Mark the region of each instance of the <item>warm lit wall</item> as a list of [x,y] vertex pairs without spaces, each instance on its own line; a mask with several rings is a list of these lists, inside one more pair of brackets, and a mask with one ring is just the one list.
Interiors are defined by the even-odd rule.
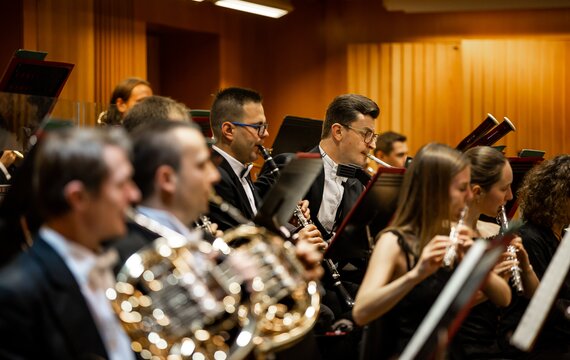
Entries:
[[[212,4],[181,0],[132,0],[133,11],[112,12],[122,5],[110,0],[22,0],[24,4],[24,47],[49,51],[49,59],[72,62],[77,65],[61,97],[82,100],[107,99],[111,84],[123,77],[131,75],[144,76],[146,43],[141,40],[141,32],[150,25],[163,26],[219,37],[219,58],[211,64],[198,64],[218,68],[205,71],[217,74],[219,87],[234,85],[251,87],[263,92],[266,111],[271,127],[270,145],[284,116],[290,114],[322,119],[328,104],[334,96],[349,91],[348,47],[353,44],[419,43],[433,44],[444,43],[460,44],[464,40],[495,39],[509,40],[532,36],[567,36],[570,32],[570,10],[515,11],[430,14],[387,13],[378,0],[294,0],[295,10],[283,18],[275,20],[218,8]],[[101,45],[105,33],[98,24],[102,12],[93,8],[98,1],[98,7],[114,5],[107,13],[113,20],[106,25],[112,32],[129,30],[124,38],[109,36],[107,45]],[[442,133],[454,139],[469,127],[453,128],[426,120],[422,128],[435,139]],[[419,109],[404,107],[399,113],[408,128]],[[120,56],[109,53],[100,58],[117,40],[126,46]],[[386,99],[378,98],[379,107],[387,111],[394,105]],[[169,71],[161,71],[159,82],[169,81],[176,87],[176,80],[160,78]],[[403,84],[395,85],[406,88],[409,74],[402,73]],[[175,89],[180,93],[189,83],[185,80]],[[168,61],[161,58],[159,68],[168,69]],[[201,96],[197,103],[207,105],[208,96]],[[526,139],[520,138],[516,146],[527,147]],[[382,114],[379,127],[383,129],[387,121]],[[517,116],[498,111],[497,116],[509,115],[516,121]],[[450,102],[449,95],[443,94],[442,104]],[[112,70],[113,66],[119,69],[134,67],[133,71]],[[544,115],[541,121],[555,121]],[[561,151],[569,151],[560,144]]]
[[382,131],[391,130],[407,134],[411,148],[416,149],[427,142],[434,141],[455,145],[484,119],[487,113],[492,113],[500,122],[506,115],[519,130],[508,135],[497,144],[507,145],[507,154],[514,156],[522,148],[544,149],[549,157],[564,152],[569,148],[570,126],[566,125],[570,119],[570,112],[566,110],[567,92],[570,88],[570,77],[567,70],[570,59],[570,37],[565,39],[553,38],[506,40],[463,40],[459,42],[428,42],[390,43],[349,46],[348,63],[349,91],[365,94],[383,105],[383,114],[378,129]]

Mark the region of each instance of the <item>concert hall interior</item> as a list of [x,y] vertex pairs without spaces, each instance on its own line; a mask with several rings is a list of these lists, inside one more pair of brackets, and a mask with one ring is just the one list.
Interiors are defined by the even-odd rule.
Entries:
[[[388,12],[381,0],[293,0],[294,10],[278,20],[217,7],[210,3],[187,0],[127,0],[118,2],[110,0],[73,1],[69,0],[13,0],[0,3],[0,26],[3,40],[0,44],[0,69],[4,69],[16,48],[47,51],[47,60],[71,62],[76,66],[59,98],[106,104],[114,86],[129,75],[148,79],[157,94],[171,97],[193,109],[208,109],[216,89],[234,85],[252,88],[264,95],[268,122],[277,130],[286,114],[322,120],[326,106],[335,95],[351,92],[364,94],[379,102],[382,112],[377,131],[393,130],[407,135],[411,156],[427,141],[438,141],[454,145],[490,112],[500,120],[506,115],[517,127],[517,131],[504,139],[509,157],[524,148],[545,150],[547,158],[568,151],[570,114],[566,103],[570,79],[569,64],[570,9],[567,1],[510,1],[486,2],[488,9],[469,9],[471,1],[430,1],[435,7],[414,13],[414,1],[386,1],[396,10]],[[277,132],[271,131],[267,143],[271,144]],[[400,11],[407,3],[411,10]]]
[[[570,0],[1,0],[0,5],[0,327],[0,359],[281,359],[525,359],[570,359],[570,33]],[[280,10],[276,18],[233,9],[239,7]]]

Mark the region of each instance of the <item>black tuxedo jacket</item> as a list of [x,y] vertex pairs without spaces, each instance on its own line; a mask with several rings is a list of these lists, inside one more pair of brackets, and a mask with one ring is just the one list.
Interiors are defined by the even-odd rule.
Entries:
[[108,357],[102,341],[88,307],[77,283],[62,259],[42,238],[38,236],[29,251],[23,253],[1,271],[0,276],[0,359],[54,359],[63,360],[86,359],[107,359]]
[[[215,151],[211,152],[215,163],[219,163],[218,168],[222,179],[214,186],[217,194],[226,202],[238,209],[244,217],[251,220],[255,217],[244,189],[239,179],[226,159]],[[240,225],[237,221],[217,207],[211,205],[209,216],[212,222],[217,223],[220,229],[224,231],[235,226]],[[272,181],[266,178],[263,181],[254,183],[253,192],[256,205],[259,209],[261,202],[260,187],[267,188],[271,187],[265,181]]]
[[[322,202],[325,178],[324,169],[324,164],[323,169],[311,186],[304,198],[309,201],[309,207],[312,220],[319,229],[325,239],[330,238],[331,234],[327,234],[323,227],[318,220],[318,214]],[[356,179],[350,178],[345,182],[343,197],[340,205],[335,216],[335,227],[339,226],[342,222],[344,218],[349,212],[364,189],[364,186]],[[291,160],[294,154],[290,153],[284,153],[274,157],[275,164],[281,169]],[[263,179],[267,178],[270,170],[264,166],[258,178]],[[320,153],[318,146],[309,151],[312,153]],[[260,194],[264,196],[265,192]]]

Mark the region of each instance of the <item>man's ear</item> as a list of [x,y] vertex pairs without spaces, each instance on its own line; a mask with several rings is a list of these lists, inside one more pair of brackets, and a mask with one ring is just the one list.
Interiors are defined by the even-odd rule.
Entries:
[[343,137],[342,129],[342,125],[338,123],[334,123],[331,127],[331,134],[334,140],[335,139],[337,141],[341,141]]
[[80,210],[85,208],[88,197],[88,195],[84,185],[81,181],[77,180],[73,180],[66,184],[63,190],[63,194],[69,206],[73,210]]
[[121,98],[117,98],[116,102],[116,106],[119,112],[123,114],[127,111],[127,102]]
[[234,127],[231,123],[227,122],[223,122],[225,123],[222,123],[221,130],[222,137],[223,137],[231,141],[233,141],[234,136],[234,132],[235,128]]
[[162,165],[157,168],[155,175],[155,180],[154,184],[157,191],[171,193],[169,194],[174,194],[176,189],[177,183],[177,174],[171,166],[167,165]]

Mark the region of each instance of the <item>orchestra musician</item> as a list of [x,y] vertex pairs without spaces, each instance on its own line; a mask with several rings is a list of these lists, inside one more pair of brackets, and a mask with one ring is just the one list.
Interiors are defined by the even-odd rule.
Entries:
[[124,116],[133,106],[144,98],[153,95],[153,91],[149,82],[143,79],[136,77],[131,77],[123,80],[118,84],[117,84],[112,93],[110,101],[110,105],[108,109],[100,114],[97,120],[97,124],[101,126],[114,126],[121,125]]
[[[551,261],[570,222],[570,155],[559,155],[536,166],[528,173],[518,191],[518,196],[523,219],[525,223],[519,232],[530,261],[529,268],[522,267],[523,273],[533,271],[541,280]],[[529,354],[522,353],[509,345],[508,341],[518,324],[529,303],[529,299],[522,297],[516,297],[501,318],[499,333],[499,341],[505,356],[528,359],[570,359],[570,315],[569,311],[570,299],[570,275],[566,274],[565,279],[533,348]]]
[[[461,214],[473,196],[470,187],[470,167],[467,157],[443,144],[430,143],[420,149],[404,177],[398,206],[391,225],[379,234],[366,274],[356,297],[353,316],[356,323],[363,326],[374,321],[373,327],[381,325],[383,329],[376,339],[369,335],[366,352],[373,358],[390,358],[402,352],[451,275],[450,271],[442,268],[443,259],[450,241],[456,241],[459,258],[470,245],[472,232],[466,226],[456,230],[457,239],[449,238],[451,223],[459,220]],[[485,287],[487,296],[498,305],[505,306],[510,302],[510,291],[505,281],[492,273]]]
[[[499,225],[479,220],[481,214],[491,217],[496,219],[500,208],[513,198],[511,187],[513,180],[513,172],[508,160],[500,151],[488,146],[480,146],[468,149],[465,153],[471,164],[471,189],[473,196],[465,222],[472,228],[476,237],[488,238],[498,234],[501,229]],[[502,310],[479,293],[478,304],[471,309],[469,315],[463,322],[458,332],[454,337],[450,354],[452,359],[502,358],[502,352],[499,347],[497,337],[498,322]],[[538,285],[538,279],[530,266],[528,254],[522,244],[521,237],[516,237],[510,244],[515,247],[517,260],[513,259],[511,253],[505,252],[500,262],[495,268],[495,272],[508,281],[513,275],[512,270],[514,266],[525,270],[520,273],[521,286],[524,292],[521,296],[531,298]],[[517,291],[513,290],[513,298],[517,296]]]
[[[249,173],[251,169],[251,163],[258,158],[258,146],[263,144],[268,135],[268,126],[264,112],[261,95],[253,90],[236,87],[231,87],[219,91],[216,95],[211,108],[210,117],[210,123],[215,139],[215,143],[212,147],[212,157],[217,165],[222,179],[214,186],[216,194],[225,201],[239,210],[248,219],[253,219],[262,200],[261,192],[270,188],[276,181],[274,176],[259,177],[254,184]],[[320,357],[312,333],[291,348],[276,354],[279,359]],[[315,225],[309,225],[298,232],[297,248],[310,246],[312,251],[306,251],[307,255],[313,254],[314,250],[320,252],[324,243],[320,233]],[[235,220],[217,206],[210,206],[209,218],[224,231],[238,225]],[[316,266],[312,261],[318,259],[315,255],[305,264],[320,277],[323,271],[320,265]],[[310,220],[310,215],[307,201],[300,201],[300,207],[304,217]],[[322,261],[322,253],[318,258]]]
[[105,296],[105,278],[113,275],[110,266],[101,262],[102,242],[125,234],[126,228],[123,218],[124,210],[139,198],[139,191],[131,180],[132,168],[128,153],[130,144],[120,129],[86,129],[68,128],[49,133],[40,144],[34,168],[34,196],[44,221],[31,247],[2,269],[0,279],[0,359],[58,359],[67,360],[95,358],[118,360],[135,359],[129,340]]

